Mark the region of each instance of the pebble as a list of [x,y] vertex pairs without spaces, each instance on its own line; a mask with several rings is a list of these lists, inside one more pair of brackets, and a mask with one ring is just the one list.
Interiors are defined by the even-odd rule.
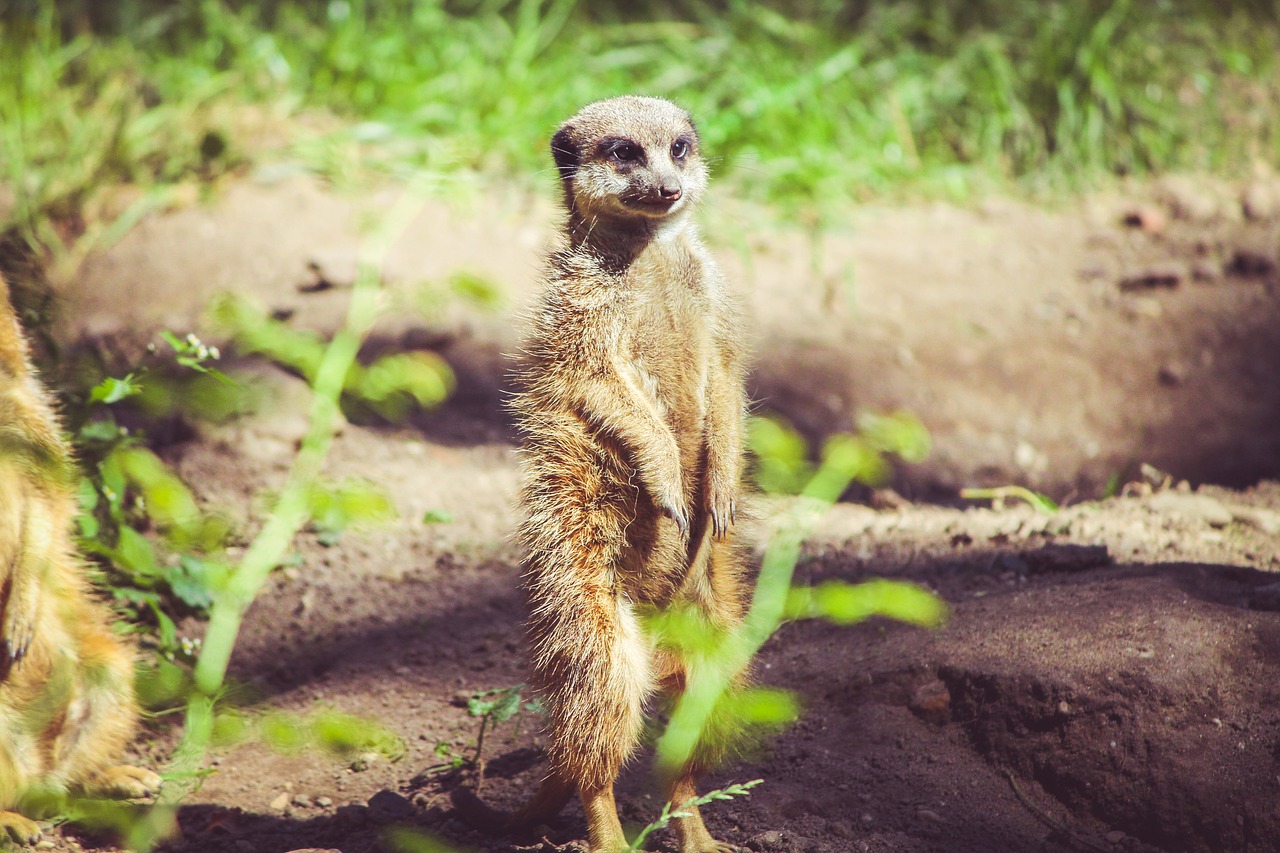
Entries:
[[333,805],[333,801],[330,797],[324,796],[320,796],[315,799],[315,805],[318,807],[327,809]]
[[919,820],[929,823],[938,824],[944,824],[946,821],[940,814],[930,809],[925,808],[917,809],[916,816]]
[[1170,387],[1175,387],[1181,385],[1185,381],[1187,373],[1186,367],[1177,362],[1170,362],[1160,367],[1157,374],[1158,381],[1163,385]]
[[282,792],[270,802],[269,807],[272,811],[283,812],[289,806],[291,799],[289,792]]
[[292,804],[299,807],[306,808],[313,805],[312,799],[307,794],[294,794],[291,800]]
[[1158,234],[1164,231],[1167,225],[1167,216],[1159,207],[1152,205],[1137,205],[1126,211],[1122,217],[1123,224],[1127,226],[1137,228],[1148,234]]
[[1242,210],[1246,217],[1252,220],[1265,220],[1280,217],[1280,189],[1275,185],[1259,181],[1252,184],[1246,188],[1242,194],[1241,201]]
[[1107,833],[1104,837],[1107,842],[1111,844],[1120,844],[1128,835],[1122,831],[1114,830]]
[[1219,218],[1221,211],[1219,203],[1211,193],[1191,180],[1176,176],[1170,176],[1161,181],[1160,193],[1162,201],[1167,205],[1174,216],[1180,219],[1196,222],[1208,222]]
[[758,835],[753,839],[754,845],[758,850],[771,850],[782,849],[784,841],[784,836],[780,831],[774,830],[770,830]]
[[1280,514],[1272,510],[1250,507],[1233,507],[1231,511],[1235,520],[1255,528],[1267,534],[1272,535],[1280,534]]
[[1232,512],[1219,501],[1206,495],[1192,494],[1182,494],[1175,492],[1162,492],[1152,496],[1147,503],[1155,511],[1179,516],[1191,520],[1200,521],[1212,527],[1223,527],[1231,523],[1234,517]]
[[1214,282],[1219,281],[1222,277],[1222,270],[1220,264],[1210,260],[1204,259],[1199,259],[1192,264],[1190,271],[1193,279],[1203,282]]
[[386,823],[406,819],[412,815],[414,810],[411,802],[403,796],[390,790],[382,790],[373,795],[368,802],[369,816],[378,823]]
[[1161,287],[1175,287],[1188,278],[1189,272],[1185,265],[1175,260],[1147,265],[1123,275],[1119,282],[1120,289],[1127,291],[1140,290]]
[[910,699],[908,707],[915,714],[928,722],[940,725],[950,721],[950,711],[951,695],[945,683],[940,680],[935,679],[917,688]]
[[1239,248],[1234,252],[1228,267],[1229,271],[1234,274],[1245,277],[1267,277],[1277,273],[1277,262],[1275,258],[1265,252],[1246,248]]

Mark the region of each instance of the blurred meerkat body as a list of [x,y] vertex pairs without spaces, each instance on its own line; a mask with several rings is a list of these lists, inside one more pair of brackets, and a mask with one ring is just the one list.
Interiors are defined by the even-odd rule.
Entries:
[[142,797],[159,787],[160,778],[147,770],[114,764],[133,735],[137,721],[132,653],[110,632],[106,608],[92,600],[71,538],[75,507],[76,470],[49,399],[31,369],[25,340],[11,305],[7,284],[0,278],[0,837],[31,844],[40,838],[38,824],[13,811],[27,789],[79,790],[117,797]]
[[[686,665],[673,654],[654,648],[641,621],[645,611],[672,606],[694,606],[719,629],[735,627],[743,614],[742,566],[729,535],[740,485],[745,408],[743,336],[738,306],[688,216],[705,188],[708,174],[694,127],[685,111],[661,99],[626,97],[591,104],[562,125],[551,143],[566,195],[567,242],[549,258],[545,291],[527,342],[513,409],[523,440],[522,530],[530,611],[531,669],[548,707],[550,777],[515,821],[535,822],[557,811],[576,789],[587,813],[592,853],[611,853],[626,846],[614,803],[613,784],[640,737],[645,701],[657,689],[676,695],[684,686]],[[730,850],[711,838],[694,808],[691,817],[675,820],[683,853]],[[695,795],[694,778],[715,748],[710,745],[675,779],[670,798],[677,806]]]

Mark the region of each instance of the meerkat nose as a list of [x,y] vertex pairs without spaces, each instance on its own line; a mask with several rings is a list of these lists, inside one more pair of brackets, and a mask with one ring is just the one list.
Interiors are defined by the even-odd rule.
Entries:
[[669,187],[664,185],[659,188],[660,197],[664,200],[673,201],[679,200],[682,194],[681,188],[677,186],[673,187]]

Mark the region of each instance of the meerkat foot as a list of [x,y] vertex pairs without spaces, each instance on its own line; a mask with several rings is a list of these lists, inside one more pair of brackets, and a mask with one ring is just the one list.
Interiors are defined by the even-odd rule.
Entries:
[[25,817],[14,812],[0,811],[0,839],[7,839],[19,845],[33,845],[40,841],[42,835],[42,831],[37,823]]
[[163,781],[159,775],[147,769],[126,765],[116,765],[100,772],[89,787],[91,793],[114,799],[143,799],[155,795],[161,788]]

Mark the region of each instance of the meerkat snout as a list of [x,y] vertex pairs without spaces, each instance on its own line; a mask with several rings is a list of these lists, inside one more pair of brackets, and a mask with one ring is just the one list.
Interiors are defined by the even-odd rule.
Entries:
[[566,203],[570,210],[586,218],[668,218],[694,203],[707,183],[706,163],[701,159],[697,132],[687,112],[663,99],[631,96],[590,104],[562,125],[552,139],[551,150],[565,187]]

